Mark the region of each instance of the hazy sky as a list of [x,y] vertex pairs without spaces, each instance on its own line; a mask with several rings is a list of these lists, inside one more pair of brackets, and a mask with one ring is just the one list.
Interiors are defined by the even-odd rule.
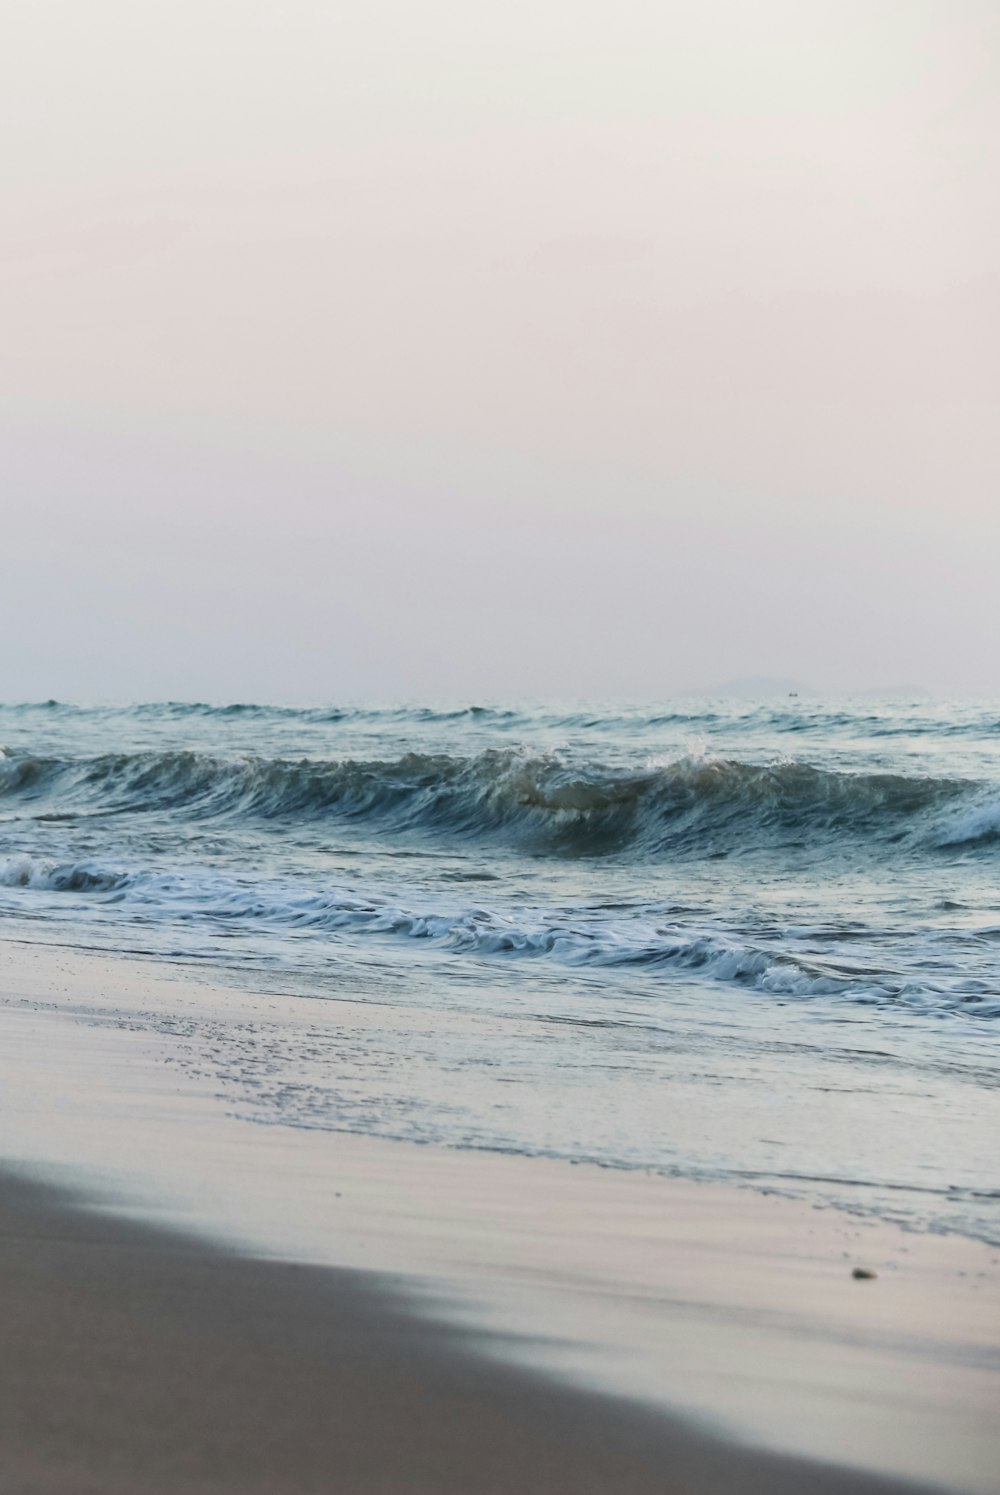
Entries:
[[916,681],[938,691],[1000,693],[1000,9],[995,0],[94,0],[0,0],[2,508],[0,535],[0,698],[332,699],[365,696],[656,695],[748,674],[783,674],[829,689]]

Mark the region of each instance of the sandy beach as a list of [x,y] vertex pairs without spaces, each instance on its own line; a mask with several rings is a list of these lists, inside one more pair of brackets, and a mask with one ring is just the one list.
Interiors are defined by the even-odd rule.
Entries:
[[5,1491],[113,1495],[129,1492],[456,1492],[776,1492],[889,1492],[906,1486],[731,1447],[703,1437],[664,1415],[560,1386],[475,1356],[467,1336],[414,1317],[398,1294],[376,1276],[242,1259],[79,1210],[51,1193],[6,1177],[0,1189],[0,1299],[5,1351],[0,1368],[0,1483]]
[[[1,1487],[15,1491],[556,1491],[873,1490],[907,1482],[983,1494],[997,1488],[998,1274],[995,1249],[962,1239],[921,1236],[758,1193],[611,1170],[255,1124],[239,1116],[213,1084],[196,1084],[176,1066],[184,1014],[197,1006],[221,1025],[281,999],[206,984],[177,969],[5,942],[0,1065],[8,1172],[2,1189],[4,1363]],[[137,1002],[162,1017],[156,1038],[125,1016]]]

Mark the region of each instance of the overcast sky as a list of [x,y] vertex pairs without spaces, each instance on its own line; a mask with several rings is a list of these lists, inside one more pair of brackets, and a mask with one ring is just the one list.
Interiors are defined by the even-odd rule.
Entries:
[[1000,694],[1000,9],[995,0],[88,0],[0,0],[2,527],[0,531],[0,697],[334,700],[355,697],[654,696],[750,674],[794,676],[825,691],[915,682],[939,692]]

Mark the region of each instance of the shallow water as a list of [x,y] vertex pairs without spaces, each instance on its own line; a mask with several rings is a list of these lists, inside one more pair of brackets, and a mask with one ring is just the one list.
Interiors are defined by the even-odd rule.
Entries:
[[[764,705],[688,700],[650,708],[386,707],[308,709],[174,704],[89,708],[50,704],[0,707],[0,905],[8,934],[208,965],[214,977],[339,1003],[315,1022],[254,1019],[237,1027],[185,1016],[186,1062],[219,1075],[234,1108],[256,1120],[597,1161],[768,1186],[930,1227],[1000,1238],[998,1043],[1000,1025],[1000,703],[813,702],[791,698]],[[137,1008],[134,1021],[162,1027],[164,1018]],[[356,1001],[379,1020],[353,1022]]]

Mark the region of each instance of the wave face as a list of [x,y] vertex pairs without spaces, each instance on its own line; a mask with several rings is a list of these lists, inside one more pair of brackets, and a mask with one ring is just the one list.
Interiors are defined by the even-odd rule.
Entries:
[[297,760],[218,756],[195,751],[143,752],[70,759],[10,753],[0,760],[0,805],[36,806],[35,814],[170,812],[202,821],[212,818],[296,822],[370,822],[398,833],[424,832],[441,837],[505,842],[540,853],[580,856],[628,853],[640,856],[729,852],[792,843],[799,839],[852,839],[915,851],[1000,842],[1000,795],[987,783],[942,777],[832,771],[793,761],[766,764],[689,755],[664,765],[623,770],[515,749],[493,749],[468,757],[412,752],[391,760]]

